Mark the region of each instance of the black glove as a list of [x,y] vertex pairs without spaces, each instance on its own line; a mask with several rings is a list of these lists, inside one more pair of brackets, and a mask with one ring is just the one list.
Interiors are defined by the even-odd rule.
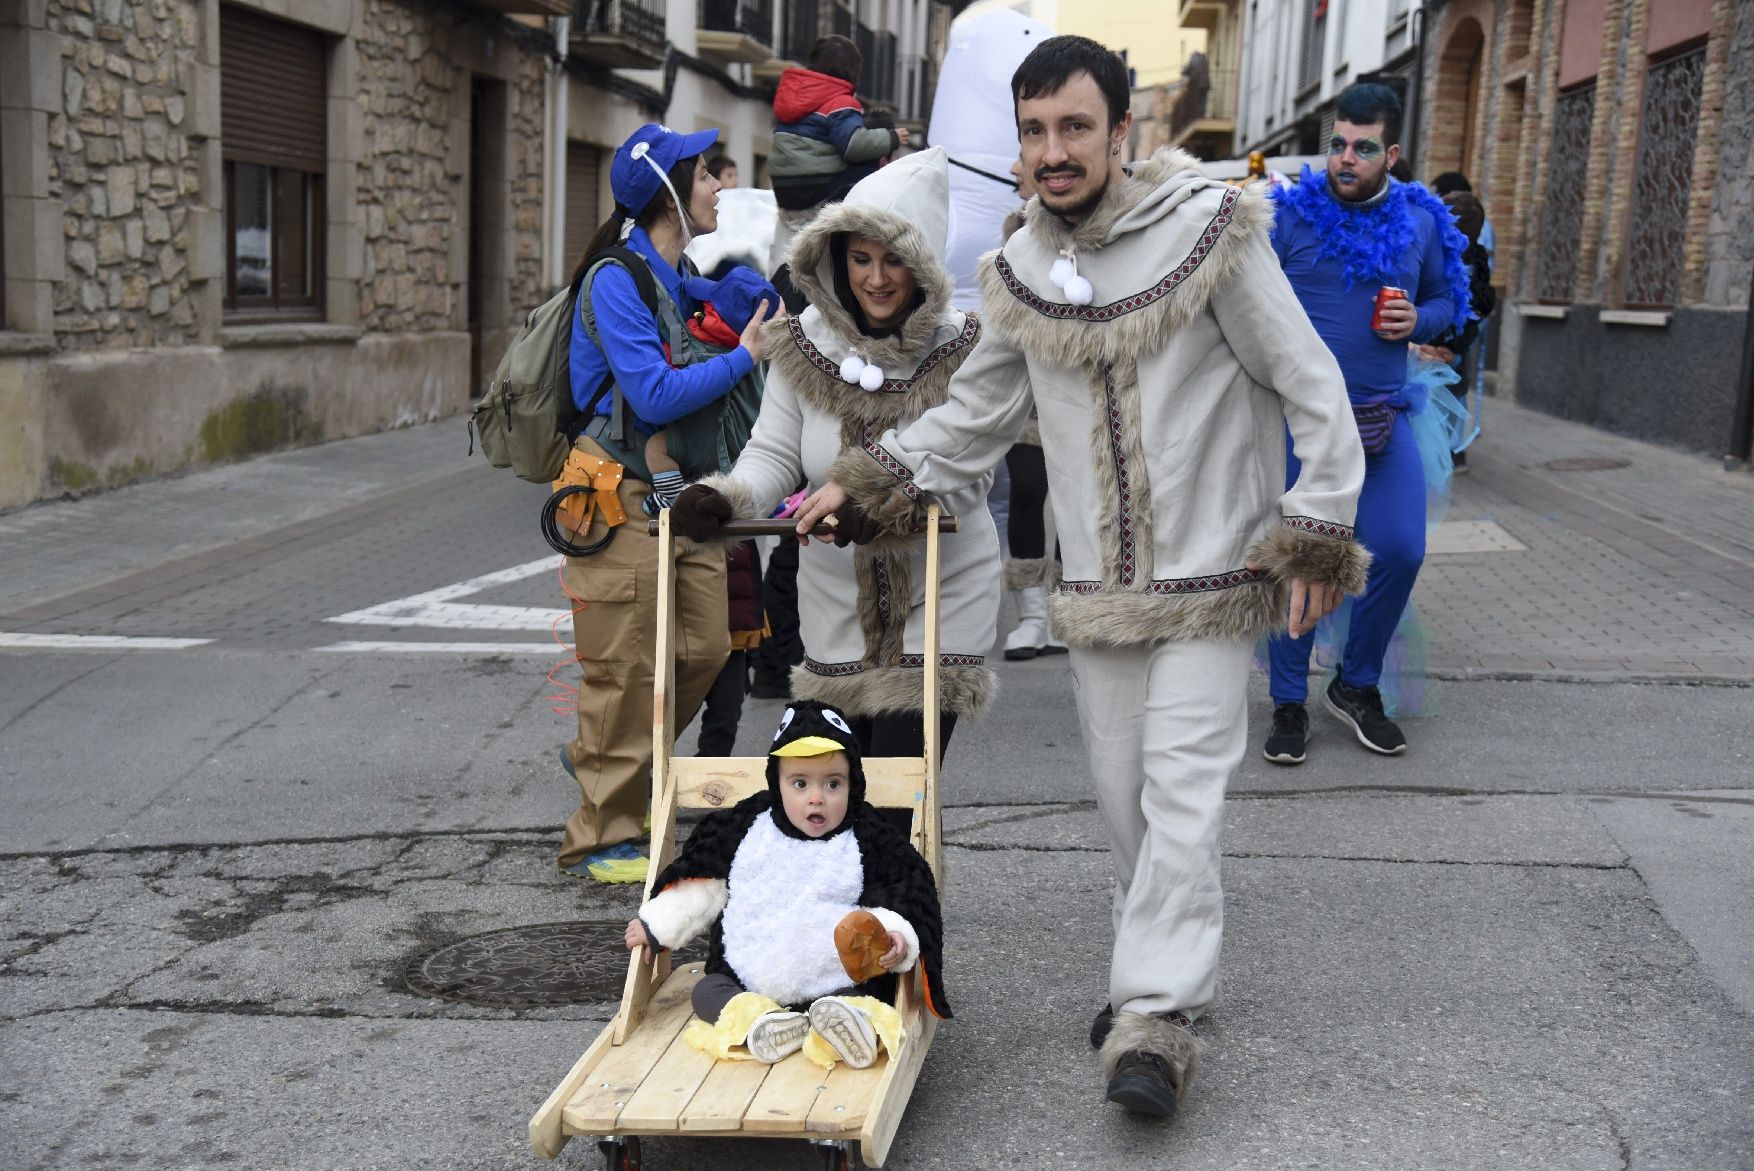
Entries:
[[882,527],[850,499],[834,513],[836,522],[833,528],[833,542],[836,547],[845,548],[848,544],[859,545],[868,544],[883,533]]
[[724,495],[707,486],[696,484],[683,489],[670,508],[672,527],[678,532],[694,541],[704,541],[716,536],[724,523],[733,519],[734,511],[732,504]]

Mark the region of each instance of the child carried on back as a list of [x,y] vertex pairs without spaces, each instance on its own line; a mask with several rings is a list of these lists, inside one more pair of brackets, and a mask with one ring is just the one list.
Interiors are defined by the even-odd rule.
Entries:
[[892,1004],[900,974],[921,966],[927,1008],[942,1019],[952,1015],[941,993],[941,913],[931,869],[899,829],[865,801],[865,779],[855,738],[843,714],[818,702],[796,701],[783,714],[767,763],[768,790],[701,819],[674,862],[657,877],[654,896],[627,925],[626,946],[668,949],[710,932],[706,973],[693,989],[694,1021],[684,1039],[716,1057],[776,1062],[801,1048],[813,1062],[865,1068],[877,1060],[879,1044],[894,1053],[902,1024]]

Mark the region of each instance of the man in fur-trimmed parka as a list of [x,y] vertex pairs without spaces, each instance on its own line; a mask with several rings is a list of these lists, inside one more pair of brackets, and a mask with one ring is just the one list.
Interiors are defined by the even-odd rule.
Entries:
[[[1339,369],[1292,293],[1268,242],[1273,215],[1264,195],[1205,179],[1190,156],[1171,150],[1127,167],[1119,159],[1131,123],[1124,66],[1116,55],[1084,37],[1060,36],[1039,44],[1012,78],[1022,157],[1038,188],[1024,227],[982,268],[984,336],[952,381],[948,402],[840,457],[830,482],[799,510],[802,529],[831,511],[894,531],[911,524],[928,500],[981,476],[1015,439],[1036,404],[1065,571],[1051,605],[1056,633],[1070,646],[1083,734],[1116,868],[1109,1001],[1091,1031],[1104,1059],[1108,1099],[1136,1112],[1167,1117],[1187,1090],[1198,1055],[1192,1023],[1213,1003],[1222,926],[1219,837],[1224,790],[1246,747],[1245,685],[1253,639],[1276,625],[1304,637],[1341,596],[1362,589],[1369,556],[1351,537],[1364,460]],[[1303,462],[1298,482],[1284,490],[1286,427]]]

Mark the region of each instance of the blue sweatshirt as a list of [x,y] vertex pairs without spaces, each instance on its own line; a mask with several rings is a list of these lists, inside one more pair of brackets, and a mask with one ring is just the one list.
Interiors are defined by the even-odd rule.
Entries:
[[[743,346],[679,370],[670,365],[659,323],[641,299],[634,278],[617,264],[602,268],[592,282],[590,297],[602,350],[592,343],[583,326],[582,314],[575,315],[569,352],[569,368],[575,405],[582,410],[607,373],[611,371],[634,416],[636,426],[647,435],[725,395],[754,368],[754,359]],[[659,281],[684,315],[691,315],[698,307],[685,291],[680,270],[666,263],[642,228],[633,229],[626,246],[648,260]],[[613,407],[613,395],[606,393],[595,413],[606,416]]]
[[[1399,392],[1407,381],[1407,343],[1430,343],[1459,319],[1453,274],[1448,269],[1445,226],[1460,239],[1452,224],[1439,225],[1430,211],[1398,182],[1380,204],[1353,210],[1327,194],[1325,175],[1306,172],[1304,182],[1315,188],[1275,195],[1277,210],[1272,240],[1285,274],[1314,327],[1338,361],[1353,402],[1375,401]],[[1370,329],[1376,294],[1385,285],[1406,289],[1419,314],[1411,337],[1398,341],[1383,340]],[[1386,243],[1381,255],[1347,254],[1335,241],[1347,237]],[[1406,227],[1396,231],[1393,218],[1401,218]],[[1392,246],[1397,236],[1406,241],[1398,247]],[[1466,315],[1465,298],[1458,309]]]

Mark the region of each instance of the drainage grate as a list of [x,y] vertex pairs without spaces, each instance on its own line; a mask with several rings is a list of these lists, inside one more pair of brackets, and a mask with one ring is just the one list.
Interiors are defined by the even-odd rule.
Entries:
[[625,923],[565,922],[504,929],[465,938],[410,960],[403,973],[405,985],[415,994],[484,1006],[526,1008],[618,1000],[627,974],[628,955],[623,942]]
[[1629,467],[1632,461],[1623,458],[1599,456],[1589,456],[1549,460],[1540,465],[1545,469],[1555,471],[1577,471],[1610,470]]

